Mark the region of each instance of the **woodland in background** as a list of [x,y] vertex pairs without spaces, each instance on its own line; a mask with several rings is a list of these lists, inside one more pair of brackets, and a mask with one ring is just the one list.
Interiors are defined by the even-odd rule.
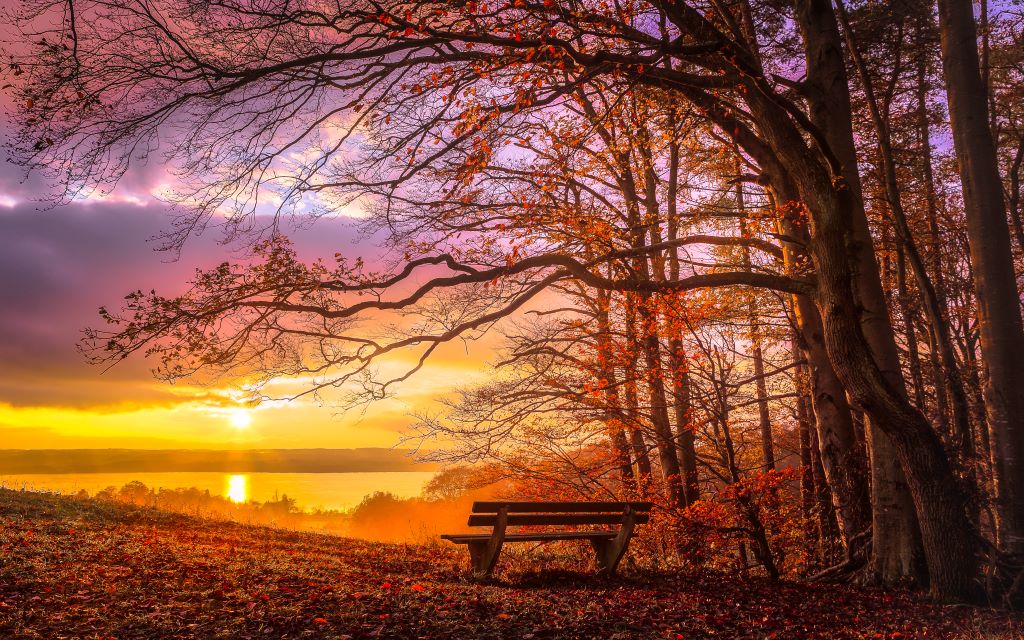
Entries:
[[[477,464],[544,498],[656,499],[656,553],[666,566],[735,564],[773,580],[785,575],[919,586],[941,599],[1014,604],[1024,599],[1024,331],[1021,320],[1024,16],[1014,3],[982,8],[977,21],[970,1],[713,0],[664,2],[567,0],[461,1],[174,0],[34,1],[16,12],[29,49],[12,57],[6,70],[22,112],[17,151],[24,165],[60,180],[67,198],[108,190],[140,158],[161,159],[176,172],[178,215],[163,241],[171,252],[207,227],[220,227],[228,242],[249,243],[253,258],[199,273],[185,293],[134,292],[122,310],[101,310],[108,327],[89,332],[84,348],[99,363],[144,353],[154,358],[160,378],[234,377],[263,399],[283,376],[305,380],[307,393],[352,406],[396,393],[442,345],[500,331],[505,343],[491,380],[444,399],[445,410],[420,417],[413,437],[446,447],[434,460]],[[287,224],[356,208],[366,215],[357,223],[386,243],[391,257],[373,265],[341,256],[312,264],[299,261],[286,237]]]

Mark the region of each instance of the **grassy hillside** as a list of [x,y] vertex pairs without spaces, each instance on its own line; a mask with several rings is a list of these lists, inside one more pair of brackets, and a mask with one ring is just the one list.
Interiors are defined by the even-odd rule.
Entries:
[[832,585],[772,584],[726,576],[678,577],[663,575],[633,575],[610,581],[558,570],[551,560],[511,555],[497,583],[483,586],[464,580],[465,553],[459,548],[387,545],[313,534],[221,523],[91,500],[0,490],[0,637],[5,638],[410,638],[661,638],[1012,638],[1024,626],[1004,613],[923,603],[905,594],[888,594]]

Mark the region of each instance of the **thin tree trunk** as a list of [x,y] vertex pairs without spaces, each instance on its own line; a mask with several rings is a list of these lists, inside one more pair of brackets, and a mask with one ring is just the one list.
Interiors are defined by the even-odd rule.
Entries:
[[597,340],[598,351],[597,355],[599,371],[603,381],[606,410],[606,423],[615,459],[623,485],[628,491],[635,492],[637,488],[636,478],[633,470],[629,443],[623,426],[625,414],[619,396],[619,386],[614,366],[614,350],[609,315],[611,292],[598,291],[596,300]]
[[1009,170],[1009,178],[1010,186],[1008,194],[1009,213],[1019,250],[1024,253],[1024,221],[1022,221],[1021,206],[1021,170],[1024,163],[1024,136],[1018,141],[1018,146]]
[[798,426],[800,461],[800,482],[801,514],[805,522],[805,537],[808,544],[821,548],[821,533],[814,520],[815,504],[818,493],[813,470],[813,460],[811,448],[811,432],[813,428],[809,412],[810,396],[809,385],[802,365],[798,364],[803,358],[796,335],[791,339],[791,351],[795,367],[793,373],[794,387],[797,393],[797,398],[795,403]]
[[[662,359],[659,300],[642,292],[639,296],[638,310],[647,375],[646,380],[651,403],[651,411],[661,466],[669,504],[678,507],[685,507],[687,503],[677,451],[677,439],[673,433],[668,408],[669,403],[665,387],[667,378]],[[649,236],[652,246],[661,243],[657,193],[658,179],[648,155],[649,147],[645,136],[641,136],[636,149],[644,162],[643,173],[645,220],[635,216],[633,222],[633,238],[634,248],[643,247]],[[650,259],[642,256],[637,259],[634,266],[644,280],[653,278],[665,280],[665,261],[660,254],[653,254]],[[635,192],[631,188],[626,195],[627,203]],[[623,167],[623,174],[629,174],[628,167]],[[631,176],[627,182],[633,183]]]
[[[669,337],[669,363],[672,371],[673,405],[679,460],[683,475],[683,487],[687,506],[701,499],[697,464],[694,427],[691,423],[691,384],[685,350],[682,338],[682,327],[673,310],[669,310],[667,333]],[[679,222],[677,209],[679,166],[679,146],[675,139],[675,119],[673,111],[669,121],[672,128],[673,141],[670,145],[669,172],[666,200],[667,214],[667,240],[672,241],[677,239]],[[668,254],[669,279],[678,280],[680,275],[679,247],[673,247]]]
[[639,348],[635,330],[636,322],[635,307],[631,295],[627,294],[625,301],[625,337],[627,354],[627,361],[625,365],[625,384],[624,384],[629,437],[634,459],[637,466],[637,474],[641,493],[645,495],[651,482],[652,466],[649,454],[649,449],[643,433],[637,386],[639,374],[636,367],[636,362],[639,356]]
[[953,437],[948,418],[949,407],[944,372],[937,356],[938,349],[934,332],[932,327],[928,327],[929,355],[929,362],[936,398],[936,420],[938,424],[938,429],[948,441],[952,441]]
[[[942,266],[942,245],[938,221],[938,198],[935,184],[927,100],[928,91],[926,54],[922,52],[918,55],[916,92],[917,104],[917,121],[921,158],[921,163],[925,188],[926,210],[929,232],[931,268],[935,284],[935,292],[941,309],[948,310],[944,274]],[[917,24],[916,35],[919,40],[923,38],[923,17]]]
[[[753,294],[748,294],[747,302],[753,365],[754,369],[756,400],[758,411],[763,466],[765,470],[776,470],[775,457],[770,415],[768,404],[762,346],[762,339],[755,300]],[[739,216],[738,222],[740,238],[747,235],[746,223],[745,196],[742,181],[736,181],[736,203]],[[742,249],[743,268],[750,270],[752,265],[749,247],[744,245]],[[741,172],[738,151],[737,150],[736,171],[737,175]]]
[[[811,428],[809,432],[811,460],[811,470],[816,494],[815,499],[819,545],[819,559],[823,565],[832,563],[836,560],[834,551],[837,547],[837,541],[841,542],[840,527],[836,509],[833,502],[831,490],[825,474],[817,428]],[[813,416],[813,402],[809,399],[804,399],[805,412]],[[864,513],[868,514],[869,508],[865,507]],[[866,463],[861,466],[866,468]],[[852,542],[846,546],[852,546]]]
[[626,490],[634,493],[637,489],[637,485],[630,457],[630,446],[628,440],[624,431],[619,424],[613,422],[609,427],[609,433],[619,471],[621,481]]
[[751,328],[751,337],[753,349],[752,356],[754,367],[755,385],[759,419],[759,428],[761,439],[761,450],[764,470],[775,470],[776,466],[772,430],[767,398],[767,391],[764,370],[760,331],[758,325],[754,324]]
[[[917,104],[916,114],[921,164],[925,190],[926,214],[929,233],[928,254],[931,258],[930,265],[937,303],[948,326],[949,318],[944,271],[942,265],[943,250],[938,223],[938,199],[934,178],[927,99],[928,92],[927,65],[927,49],[922,47],[917,56],[916,67],[917,74],[915,91]],[[970,423],[970,410],[962,374],[952,381],[949,369],[942,367],[938,357],[939,345],[934,326],[930,326],[929,334],[934,382],[939,415],[938,419],[941,431],[952,438],[952,427],[950,423],[950,406],[949,397],[954,393],[953,384],[959,385],[963,398],[964,409]],[[915,34],[918,41],[922,42],[924,38],[924,21],[931,18],[921,17],[916,21]],[[953,371],[955,376],[960,371]]]
[[985,90],[988,101],[989,127],[993,140],[998,140],[998,132],[994,96],[991,89],[990,56],[990,29],[988,5],[988,0],[979,0],[979,9],[981,44],[980,59],[980,73],[982,86]]
[[[759,514],[757,504],[752,500],[749,492],[741,491],[736,493],[736,500],[748,522],[749,535],[753,544],[751,549],[755,557],[762,565],[771,581],[778,581],[780,574],[769,543],[767,531]],[[728,395],[720,388],[717,394],[718,418],[723,438],[725,456],[723,461],[728,471],[731,484],[741,483],[741,475],[737,465],[735,447],[728,422],[729,416]],[[724,386],[724,380],[712,382]]]
[[896,250],[897,297],[904,322],[904,329],[908,355],[908,364],[916,405],[922,409],[926,406],[924,394],[924,386],[913,311],[911,304],[911,298],[906,279],[906,262],[902,246],[897,241]]
[[638,317],[642,334],[642,348],[646,370],[645,380],[650,401],[651,415],[667,498],[672,506],[685,507],[685,497],[682,490],[680,469],[668,413],[668,402],[664,385],[665,375],[661,360],[660,338],[657,329],[657,313],[650,308],[652,301],[641,298],[638,305]]

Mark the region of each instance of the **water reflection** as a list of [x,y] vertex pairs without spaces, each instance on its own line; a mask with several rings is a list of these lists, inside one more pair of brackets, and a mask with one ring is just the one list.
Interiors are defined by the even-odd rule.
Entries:
[[0,471],[0,485],[14,489],[46,490],[72,494],[85,489],[91,496],[111,486],[119,488],[133,481],[140,481],[152,490],[193,488],[227,498],[232,486],[231,477],[237,475],[245,479],[233,481],[241,490],[237,498],[247,502],[254,501],[263,502],[277,499],[284,494],[296,499],[298,506],[310,510],[317,508],[341,510],[354,508],[364,497],[377,491],[386,491],[401,498],[417,497],[435,473],[429,472],[286,473],[236,472],[141,472],[8,475]]
[[225,494],[232,502],[239,503],[243,503],[247,501],[248,497],[248,485],[249,479],[247,475],[242,474],[231,475],[226,478],[226,485]]

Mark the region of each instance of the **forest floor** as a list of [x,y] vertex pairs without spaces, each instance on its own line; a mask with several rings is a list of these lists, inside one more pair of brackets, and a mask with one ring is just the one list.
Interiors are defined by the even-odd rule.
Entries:
[[458,547],[394,545],[205,520],[104,502],[0,489],[0,638],[335,638],[508,638],[512,639],[589,638],[1012,638],[1024,636],[1024,619],[993,610],[930,604],[906,593],[889,593],[834,585],[767,582],[726,576],[629,575],[608,581],[587,574],[517,571],[515,560],[495,584],[479,585],[465,579],[466,551]]

